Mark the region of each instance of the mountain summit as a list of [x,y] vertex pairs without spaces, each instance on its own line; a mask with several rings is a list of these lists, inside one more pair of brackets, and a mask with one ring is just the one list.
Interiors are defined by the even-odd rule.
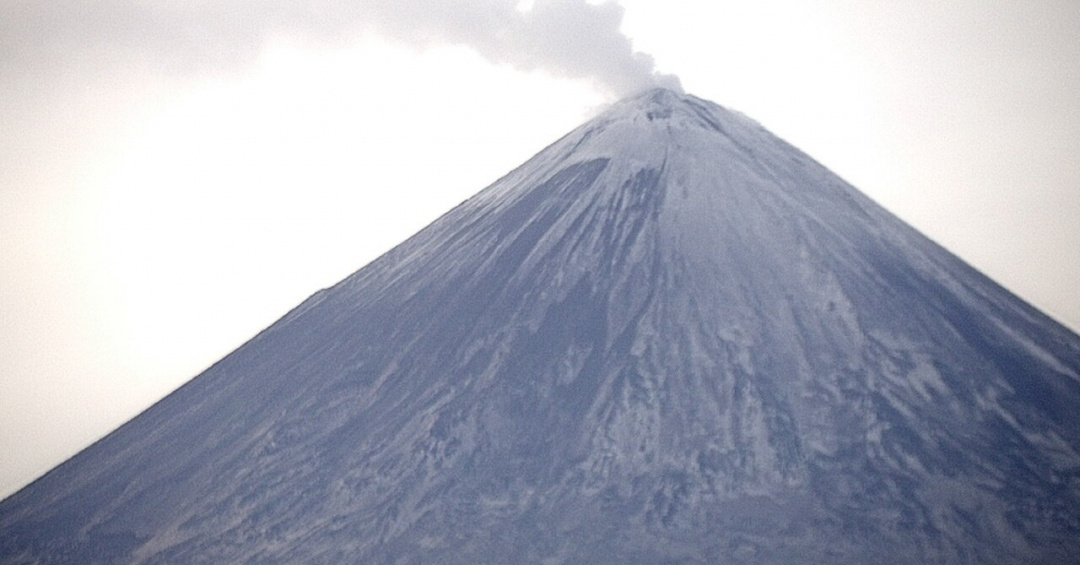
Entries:
[[319,292],[232,354],[124,426],[0,504],[0,563],[979,563],[1075,563],[1080,557],[1080,339],[892,216],[818,164],[747,118],[692,96],[656,90],[621,101],[335,287]]

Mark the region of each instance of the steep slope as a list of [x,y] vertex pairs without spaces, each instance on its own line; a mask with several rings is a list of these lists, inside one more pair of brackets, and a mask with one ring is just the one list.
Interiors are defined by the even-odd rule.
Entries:
[[385,563],[646,563],[669,562],[782,563],[1067,563],[1080,557],[1080,340],[890,215],[819,165],[745,118],[693,97],[658,89],[625,101],[579,128],[409,240],[331,289],[325,289],[176,393],[0,505],[0,563]]

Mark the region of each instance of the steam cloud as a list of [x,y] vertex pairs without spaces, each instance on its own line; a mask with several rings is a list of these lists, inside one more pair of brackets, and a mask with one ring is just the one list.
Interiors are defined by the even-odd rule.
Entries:
[[652,56],[634,51],[630,39],[620,31],[624,8],[614,3],[589,4],[586,0],[536,0],[530,8],[519,8],[514,0],[238,0],[226,2],[190,2],[166,0],[98,0],[59,4],[14,0],[0,9],[0,71],[9,75],[34,68],[92,64],[151,65],[182,73],[219,72],[254,60],[268,37],[279,36],[314,42],[344,42],[366,33],[421,47],[442,44],[466,45],[496,64],[507,64],[524,71],[541,70],[556,76],[590,80],[599,89],[612,96],[624,96],[656,85],[679,89],[677,77],[656,73]]

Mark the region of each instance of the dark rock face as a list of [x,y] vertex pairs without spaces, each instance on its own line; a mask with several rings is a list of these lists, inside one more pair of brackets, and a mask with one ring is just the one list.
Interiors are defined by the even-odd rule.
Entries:
[[367,267],[308,301],[177,392],[0,505],[0,563],[1071,563],[1080,560],[1080,339],[906,226],[798,151],[736,114],[704,101],[660,90],[626,100],[574,132]]

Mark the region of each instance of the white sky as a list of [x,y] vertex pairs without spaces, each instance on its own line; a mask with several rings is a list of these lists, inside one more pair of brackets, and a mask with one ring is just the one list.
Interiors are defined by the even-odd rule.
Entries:
[[[0,7],[0,497],[11,492],[118,425],[241,344],[313,292],[340,280],[569,131],[649,71],[648,59],[621,59],[618,11],[573,0],[536,2],[552,14],[495,41],[489,27],[515,21],[513,0],[326,1],[333,19],[279,10],[279,0],[202,4],[204,11],[174,10],[175,3],[103,0],[74,14],[15,0]],[[1080,2],[973,0],[965,2],[822,0],[623,0],[621,31],[665,73],[677,74],[686,90],[751,116],[986,273],[1074,329],[1080,328],[1080,302],[1073,291],[1080,267],[1080,107]]]

